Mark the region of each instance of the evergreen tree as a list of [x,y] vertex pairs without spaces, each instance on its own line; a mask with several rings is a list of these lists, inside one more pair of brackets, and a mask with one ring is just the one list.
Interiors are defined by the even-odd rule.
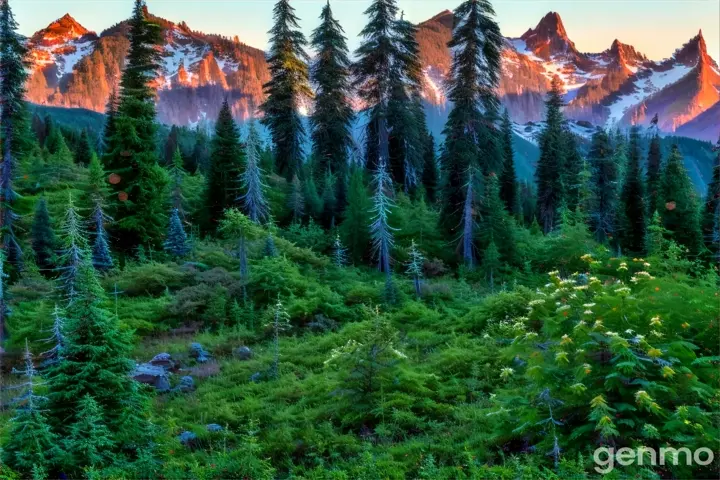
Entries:
[[303,186],[304,198],[304,202],[307,208],[307,212],[312,219],[319,220],[322,216],[324,206],[316,185],[314,176],[309,169],[305,176],[305,180]]
[[[230,208],[234,204],[237,197],[237,179],[242,171],[244,157],[240,145],[240,134],[233,118],[229,104],[226,98],[221,108],[215,128],[215,135],[212,141],[212,151],[207,179],[206,196],[205,201],[206,229],[211,232],[215,231],[226,209]],[[248,156],[250,147],[248,143]]]
[[340,235],[349,252],[349,256],[353,263],[357,264],[361,263],[366,254],[368,245],[370,241],[368,225],[370,224],[370,210],[372,207],[363,178],[363,171],[359,168],[355,168],[350,177],[348,196],[348,206],[344,213],[344,218],[340,228]]
[[97,155],[93,153],[88,168],[88,192],[91,202],[105,205],[106,201],[109,196],[109,188],[105,171]]
[[181,220],[179,211],[177,208],[173,208],[171,212],[167,236],[164,245],[166,251],[175,257],[180,258],[185,256],[190,251],[190,247],[186,233]]
[[332,228],[335,226],[335,222],[337,209],[337,199],[336,194],[337,190],[336,185],[337,180],[333,174],[328,170],[325,176],[324,180],[322,202],[323,206],[322,223],[325,228]]
[[515,236],[512,219],[504,208],[504,204],[500,196],[500,185],[498,177],[494,174],[490,174],[487,178],[485,184],[485,192],[484,199],[481,206],[481,215],[482,219],[480,224],[479,235],[482,247],[487,248],[493,241],[499,250],[501,260],[508,263],[512,263],[515,258]]
[[116,91],[112,90],[108,99],[105,112],[105,123],[103,129],[103,138],[102,145],[103,153],[113,150],[113,143],[117,130],[116,121],[118,114],[118,96]]
[[95,236],[92,248],[92,264],[99,272],[105,272],[111,269],[114,265],[109,246],[108,235],[105,228],[106,223],[113,221],[103,211],[102,204],[98,201],[93,212],[91,220],[95,230],[94,234]]
[[431,134],[427,134],[426,139],[425,152],[422,173],[422,182],[428,203],[433,204],[438,200],[438,191],[440,187],[440,174],[437,163],[434,136]]
[[81,133],[80,137],[75,153],[75,162],[79,164],[84,166],[88,166],[91,160],[94,153],[94,150],[90,141],[89,135],[87,130],[83,129]]
[[263,87],[268,99],[260,108],[264,113],[263,122],[270,131],[274,148],[277,173],[290,181],[294,175],[299,173],[303,162],[303,142],[305,131],[299,110],[303,101],[312,98],[312,92],[309,83],[308,55],[305,51],[306,40],[299,28],[298,18],[289,0],[278,0],[273,10],[274,24],[270,31],[270,48],[268,56],[268,63],[271,79]]
[[482,262],[482,269],[486,276],[492,292],[494,292],[495,279],[495,275],[502,265],[500,253],[493,239],[491,238],[490,242],[484,250]]
[[[2,360],[2,356],[4,353],[4,343],[8,336],[7,321],[12,312],[9,306],[7,295],[7,287],[6,283],[9,276],[5,273],[5,267],[6,263],[4,255],[0,250],[0,361]],[[2,379],[0,376],[0,386],[2,386]]]
[[413,280],[414,290],[417,298],[420,299],[421,295],[421,281],[423,277],[423,271],[424,257],[417,248],[414,240],[412,240],[409,252],[409,259],[406,272]]
[[109,143],[104,162],[117,181],[112,183],[114,192],[117,196],[113,206],[115,220],[113,227],[118,248],[125,254],[134,251],[140,243],[153,248],[161,241],[166,221],[164,211],[163,193],[168,181],[166,173],[158,164],[156,141],[157,126],[155,120],[155,93],[151,83],[157,73],[160,53],[156,46],[161,43],[160,27],[150,22],[146,16],[144,0],[135,0],[133,14],[129,22],[128,36],[130,44],[121,80],[121,90],[117,115],[115,119],[115,133]]
[[15,20],[8,0],[3,0],[0,4],[0,103],[2,107],[0,114],[0,123],[2,132],[2,163],[0,167],[0,231],[5,259],[19,271],[23,268],[23,253],[15,234],[14,225],[18,217],[14,210],[14,205],[19,196],[13,189],[17,156],[20,152],[22,139],[20,137],[21,127],[24,122],[24,104],[25,86],[29,71],[28,54],[25,38],[18,33],[18,25]]
[[522,212],[522,218],[526,226],[531,225],[536,219],[536,200],[532,183],[528,181],[523,181],[521,185],[520,200]]
[[35,258],[35,262],[40,271],[45,275],[49,275],[52,271],[54,267],[54,263],[56,247],[56,239],[49,214],[46,197],[41,197],[37,204],[33,218],[31,230],[31,243]]
[[659,213],[655,211],[652,217],[646,233],[645,244],[645,250],[650,256],[663,254],[668,243],[665,238],[668,232],[663,225],[662,219]]
[[348,152],[352,144],[352,125],[354,114],[351,103],[350,66],[349,54],[343,29],[333,16],[329,1],[320,15],[321,23],[314,31],[310,43],[317,53],[316,59],[311,68],[311,79],[315,87],[315,98],[314,109],[310,119],[313,156],[318,160],[318,167],[321,172],[329,171],[336,179],[336,189],[334,195],[340,210],[346,205],[348,173]]
[[564,139],[564,163],[561,172],[561,178],[563,186],[564,198],[564,203],[569,211],[575,211],[578,207],[582,205],[583,190],[587,187],[585,178],[583,174],[584,161],[579,151],[575,135],[568,129],[564,129],[563,133]]
[[183,184],[186,174],[183,165],[183,160],[179,148],[176,148],[171,159],[169,170],[170,184],[170,189],[171,205],[173,209],[177,209],[181,217],[185,217],[184,208],[185,198],[183,194]]
[[621,244],[626,251],[638,253],[643,251],[645,239],[646,217],[645,194],[640,161],[640,136],[639,127],[633,126],[630,131],[630,137],[628,163],[620,198],[620,206],[621,220],[619,229]]
[[475,175],[472,171],[468,176],[468,178],[465,189],[465,197],[462,220],[462,225],[463,229],[459,247],[461,251],[465,267],[469,269],[473,269],[475,265],[474,242],[476,231],[475,210],[476,194],[477,196],[475,183],[476,183]]
[[85,394],[79,402],[76,420],[70,427],[69,436],[64,443],[68,454],[71,458],[72,465],[87,467],[102,467],[112,462],[113,455],[112,450],[115,445],[112,439],[112,435],[105,422],[102,406],[89,394]]
[[344,246],[338,233],[335,237],[333,242],[332,253],[333,263],[338,267],[342,267],[346,265],[348,259],[347,250]]
[[55,152],[48,158],[48,163],[58,169],[66,169],[72,167],[74,163],[73,155],[64,136],[58,133],[57,141],[54,148]]
[[518,202],[519,197],[517,191],[517,179],[514,161],[513,138],[512,124],[510,120],[509,113],[506,108],[503,115],[502,132],[503,162],[503,167],[500,179],[500,196],[504,203],[506,209],[509,214],[514,216],[518,216],[520,210]]
[[278,256],[278,252],[275,243],[273,235],[270,231],[268,231],[265,242],[263,253],[265,257],[273,258]]
[[656,210],[661,211],[662,205],[660,205],[660,195],[662,176],[662,158],[660,138],[657,129],[651,140],[648,153],[646,173],[647,185],[647,198],[648,216],[652,216]]
[[176,152],[179,148],[179,137],[180,131],[177,125],[172,125],[164,146],[164,150],[162,158],[162,162],[166,165],[172,165],[174,158],[173,158]]
[[66,320],[63,313],[60,309],[56,303],[53,312],[53,326],[50,331],[51,336],[43,341],[52,344],[52,348],[41,355],[45,358],[44,364],[49,365],[59,362],[62,359],[65,342],[65,337],[64,332]]
[[23,374],[25,382],[14,387],[23,389],[24,393],[18,399],[20,404],[15,411],[15,416],[9,421],[9,437],[3,446],[2,455],[3,462],[12,468],[25,475],[31,474],[38,466],[41,472],[45,472],[62,461],[64,453],[59,446],[59,439],[52,431],[43,408],[46,401],[45,397],[37,395],[36,379],[38,375],[33,364],[33,358],[26,341],[24,359],[25,363]]
[[598,242],[603,243],[615,234],[616,212],[618,201],[618,167],[614,157],[607,132],[601,129],[593,134],[589,158],[591,172],[592,196],[590,214],[590,220]]
[[708,187],[705,201],[703,211],[702,225],[703,229],[703,237],[708,248],[716,254],[720,253],[720,238],[715,238],[716,229],[720,223],[720,138],[713,150],[717,152],[713,167],[712,177]]
[[445,141],[442,152],[441,163],[445,171],[444,205],[441,218],[447,232],[457,232],[463,214],[462,207],[466,200],[465,187],[465,176],[471,167],[479,166],[484,173],[499,172],[502,165],[502,156],[493,125],[499,103],[496,93],[500,75],[503,39],[498,26],[494,19],[494,10],[488,0],[465,0],[455,11],[452,38],[448,45],[454,53],[447,87],[449,100],[453,105],[444,129]]
[[702,246],[702,234],[700,226],[697,194],[685,167],[683,157],[677,145],[674,143],[663,170],[662,175],[660,200],[664,207],[661,211],[661,216],[664,226],[677,243],[689,249],[691,254],[698,254]]
[[288,204],[293,216],[293,222],[300,223],[305,213],[305,199],[302,185],[298,176],[295,174],[290,185],[290,193],[288,196]]
[[244,233],[241,233],[239,241],[239,246],[238,250],[239,264],[240,281],[242,285],[243,297],[244,300],[247,301],[247,286],[250,280],[249,273],[249,269],[247,247],[247,243],[246,238]]
[[190,163],[187,167],[187,170],[191,172],[199,171],[206,174],[209,170],[211,162],[210,161],[211,155],[209,145],[208,138],[204,131],[198,126],[195,132],[195,143],[192,154]]
[[281,301],[279,295],[273,313],[272,320],[268,326],[272,329],[273,341],[273,362],[270,369],[269,374],[270,377],[275,379],[279,377],[280,349],[279,339],[282,332],[290,328],[289,322],[290,318]]
[[128,417],[136,418],[140,395],[138,388],[129,375],[135,364],[128,358],[132,348],[130,333],[120,329],[119,319],[106,309],[107,299],[91,264],[86,260],[79,265],[75,285],[75,297],[66,310],[67,317],[62,361],[49,367],[46,375],[49,395],[49,415],[59,434],[65,436],[72,433],[72,426],[83,420],[82,410],[84,397],[89,394],[102,408],[105,422],[116,437],[131,434],[139,445],[147,435],[147,428],[127,433]]
[[562,180],[565,163],[566,148],[563,127],[564,120],[562,110],[564,103],[562,97],[563,83],[556,74],[551,81],[551,88],[546,99],[546,123],[541,135],[540,144],[540,157],[535,175],[537,184],[538,210],[539,219],[545,233],[549,233],[554,230],[558,219],[558,214],[563,202],[564,188]]
[[69,303],[73,302],[77,293],[77,279],[82,266],[86,260],[88,252],[87,233],[83,227],[81,219],[75,207],[71,196],[70,195],[66,208],[66,212],[60,230],[60,241],[61,249],[58,261],[57,271],[60,273],[59,279],[60,283],[60,287],[63,291]]
[[385,164],[384,158],[381,157],[380,162],[374,176],[374,189],[372,213],[373,213],[372,221],[370,228],[374,255],[377,260],[379,272],[383,272],[389,277],[391,274],[390,263],[391,265],[391,252],[394,245],[394,240],[393,229],[388,222],[390,211],[395,205],[393,198],[393,184]]
[[244,211],[253,222],[262,223],[268,220],[270,214],[268,205],[265,195],[266,186],[263,181],[263,173],[260,167],[259,137],[253,121],[250,122],[247,144],[247,161],[246,168],[240,178],[243,194],[237,199],[242,203]]

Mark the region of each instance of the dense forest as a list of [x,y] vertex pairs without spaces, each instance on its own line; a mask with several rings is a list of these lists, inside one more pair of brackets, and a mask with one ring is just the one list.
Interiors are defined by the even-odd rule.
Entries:
[[[359,50],[351,53],[330,4],[323,6],[311,38],[304,38],[290,0],[276,1],[268,60],[270,76],[255,118],[240,126],[226,100],[211,132],[158,125],[153,80],[158,68],[160,28],[147,14],[143,0],[135,0],[127,33],[129,48],[118,91],[111,94],[101,130],[88,113],[34,107],[25,103],[27,48],[7,0],[0,3],[0,126],[2,138],[0,213],[0,478],[169,479],[405,479],[718,478],[720,331],[720,141],[714,153],[712,183],[698,187],[699,174],[688,171],[682,152],[697,146],[686,139],[664,136],[657,128],[597,129],[589,142],[574,135],[566,122],[561,81],[553,80],[534,165],[518,165],[513,125],[497,98],[502,40],[490,0],[466,0],[457,7],[449,46],[454,54],[446,89],[451,109],[441,137],[431,135],[421,97],[422,73],[415,26],[402,17],[395,0],[371,0]],[[596,451],[659,449],[660,461],[606,462]],[[662,447],[706,452],[690,461],[681,454],[663,456]],[[354,138],[356,116],[365,118],[361,146]],[[300,112],[312,104],[308,120]]]

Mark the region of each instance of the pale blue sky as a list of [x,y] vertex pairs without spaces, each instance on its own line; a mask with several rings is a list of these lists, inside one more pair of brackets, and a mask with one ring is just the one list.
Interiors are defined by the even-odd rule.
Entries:
[[[599,52],[609,47],[614,38],[633,45],[650,58],[659,59],[667,57],[702,28],[710,55],[717,60],[720,56],[720,0],[495,0],[494,4],[503,34],[507,36],[519,36],[530,27],[534,27],[542,16],[550,11],[557,11],[562,17],[569,35],[582,52]],[[157,15],[176,22],[184,20],[195,30],[232,36],[236,35],[245,43],[265,49],[274,0],[148,0],[149,9]],[[134,0],[10,0],[23,34],[31,34],[68,12],[87,28],[99,31],[129,16]],[[334,12],[344,27],[353,49],[358,45],[357,36],[365,21],[363,13],[370,0],[331,0]],[[408,19],[414,22],[426,20],[443,10],[455,8],[461,0],[397,0]],[[317,18],[326,0],[293,0],[305,32],[309,34],[317,24]]]

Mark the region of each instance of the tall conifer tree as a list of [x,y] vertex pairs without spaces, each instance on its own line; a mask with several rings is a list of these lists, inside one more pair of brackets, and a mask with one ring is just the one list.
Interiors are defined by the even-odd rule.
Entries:
[[28,75],[28,50],[25,39],[17,32],[18,28],[8,0],[3,0],[0,4],[0,103],[3,107],[0,111],[0,127],[2,131],[2,163],[0,167],[0,233],[3,247],[7,261],[14,266],[16,270],[22,270],[22,250],[16,236],[14,225],[18,217],[14,210],[14,204],[18,197],[13,187],[17,156],[21,149],[20,131],[23,123],[25,86]]
[[661,215],[664,227],[669,231],[672,238],[679,244],[687,248],[691,254],[698,254],[702,247],[702,234],[700,226],[697,194],[684,164],[684,160],[678,146],[674,144],[663,169],[662,176],[660,200],[662,204]]
[[564,195],[563,200],[565,205],[570,212],[574,211],[580,206],[582,206],[582,192],[587,187],[583,176],[584,160],[579,150],[575,136],[569,129],[565,128],[563,133],[564,135],[564,161],[561,173],[562,177],[563,191]]
[[355,167],[351,174],[350,178],[348,194],[348,205],[343,216],[343,222],[340,226],[340,234],[344,243],[347,247],[350,259],[356,264],[360,264],[366,255],[370,239],[369,234],[370,214],[371,204],[363,178],[363,172],[359,167]]
[[502,132],[503,168],[500,177],[500,196],[508,213],[514,216],[518,216],[520,211],[518,200],[519,196],[517,190],[517,179],[514,161],[513,139],[512,124],[510,120],[509,113],[506,108],[503,115]]
[[309,83],[308,55],[305,50],[307,42],[299,27],[298,18],[289,0],[278,0],[274,8],[274,24],[270,31],[270,47],[268,62],[271,80],[263,86],[267,99],[260,109],[265,113],[262,122],[269,128],[272,139],[277,173],[290,181],[294,175],[299,173],[303,163],[303,144],[305,129],[299,112],[303,101],[313,98]]
[[563,129],[564,120],[562,110],[564,103],[562,97],[562,82],[557,75],[552,78],[551,88],[547,95],[546,106],[546,123],[541,135],[540,144],[540,157],[535,175],[537,184],[538,210],[539,220],[544,232],[548,233],[554,230],[556,226],[560,209],[563,203],[564,189],[562,180],[565,154],[565,139]]
[[253,221],[257,223],[263,223],[269,219],[270,212],[265,193],[266,186],[263,180],[263,173],[260,167],[259,135],[255,127],[254,121],[251,120],[249,128],[247,143],[247,158],[246,167],[240,178],[241,186],[243,194],[237,200],[242,202],[244,212]]
[[714,161],[712,176],[711,180],[708,186],[703,212],[702,224],[703,230],[703,235],[706,244],[716,256],[720,253],[720,216],[720,138],[714,148],[716,153],[716,157]]
[[618,197],[618,181],[619,173],[608,135],[606,131],[600,129],[593,135],[589,158],[591,174],[592,194],[590,213],[591,225],[595,233],[598,242],[603,243],[613,236],[615,232]]
[[115,239],[120,250],[125,253],[135,250],[138,245],[157,246],[161,243],[166,222],[163,194],[168,181],[166,173],[159,165],[156,145],[155,94],[151,84],[159,67],[159,51],[156,46],[161,42],[160,27],[148,19],[144,0],[135,0],[133,14],[129,22],[129,36],[130,45],[121,80],[121,89],[115,127],[116,131],[112,138],[104,161],[107,168],[114,176],[113,189],[116,194],[113,211],[114,222],[113,227]]
[[43,275],[50,275],[54,267],[55,252],[57,247],[56,240],[47,205],[47,201],[45,197],[41,197],[36,206],[31,229],[31,243],[35,258],[36,265]]
[[321,25],[312,33],[311,44],[317,54],[311,70],[311,78],[315,88],[315,101],[313,113],[310,119],[312,133],[313,153],[321,172],[329,171],[336,179],[336,196],[338,210],[343,210],[346,203],[348,175],[348,153],[352,143],[352,134],[351,130],[354,114],[351,103],[350,62],[344,31],[339,23],[334,17],[328,0],[321,13]]
[[647,224],[645,200],[645,191],[640,162],[640,136],[639,127],[633,126],[630,131],[630,138],[628,156],[628,162],[620,197],[620,211],[621,219],[619,227],[620,242],[623,248],[629,252],[640,253],[644,248],[646,223]]
[[240,134],[233,117],[227,98],[222,105],[215,128],[215,135],[212,140],[212,150],[209,169],[207,176],[207,184],[205,202],[206,230],[213,233],[217,228],[225,210],[233,206],[238,195],[237,177],[242,171],[244,156],[240,144]]
[[426,142],[422,172],[422,182],[425,192],[425,196],[429,204],[434,204],[438,198],[438,191],[440,187],[440,174],[437,162],[436,155],[435,140],[433,135],[429,133],[426,136]]
[[650,143],[647,160],[646,174],[647,184],[647,200],[648,216],[651,217],[656,210],[660,211],[662,207],[660,204],[660,195],[662,175],[662,159],[661,144],[659,134],[655,131]]

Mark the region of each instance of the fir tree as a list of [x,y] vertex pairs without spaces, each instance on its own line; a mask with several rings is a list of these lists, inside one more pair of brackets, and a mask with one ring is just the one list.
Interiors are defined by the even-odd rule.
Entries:
[[342,267],[346,265],[348,260],[347,250],[344,246],[340,238],[339,234],[337,234],[333,242],[332,251],[332,255],[333,263],[338,267]]
[[88,167],[88,192],[91,202],[97,204],[105,205],[109,195],[109,188],[105,171],[97,155],[93,154]]
[[55,151],[48,159],[48,164],[53,166],[56,170],[67,169],[73,166],[74,162],[73,155],[64,136],[58,133],[58,139],[55,147]]
[[209,170],[211,162],[211,155],[209,145],[208,138],[204,131],[198,126],[195,132],[195,143],[191,158],[191,162],[187,169],[191,172],[199,171],[206,174]]
[[[240,145],[240,134],[233,118],[229,104],[226,98],[221,108],[215,128],[215,135],[212,141],[212,150],[209,169],[207,176],[207,183],[205,204],[207,220],[206,229],[211,232],[215,231],[226,209],[230,208],[234,204],[237,197],[237,179],[242,170],[243,162],[243,155]],[[248,157],[250,154],[250,145],[248,144]],[[249,166],[250,159],[247,160]]]
[[638,253],[643,251],[645,238],[646,217],[645,194],[640,161],[640,138],[639,127],[633,126],[630,131],[630,137],[628,163],[620,198],[621,220],[619,229],[621,244],[626,251]]
[[50,274],[54,268],[55,253],[57,245],[56,240],[45,197],[41,197],[37,204],[33,218],[31,230],[31,243],[35,258],[35,262],[37,266],[44,275]]
[[290,328],[289,320],[290,318],[281,301],[279,295],[273,313],[272,320],[268,326],[272,329],[273,341],[273,361],[269,373],[270,378],[279,378],[280,348],[279,338],[282,332]]
[[288,196],[288,206],[293,214],[293,222],[300,223],[305,213],[305,200],[302,185],[298,176],[295,174],[290,185],[290,193]]
[[340,209],[344,208],[346,202],[348,174],[348,152],[352,143],[352,135],[351,130],[354,114],[351,103],[350,66],[349,54],[343,29],[333,16],[329,1],[320,15],[321,23],[314,31],[310,43],[317,53],[316,59],[311,68],[311,79],[315,87],[315,98],[314,109],[310,119],[313,156],[318,159],[318,166],[321,172],[329,171],[336,179],[336,188],[334,196]]
[[51,349],[42,353],[43,356],[47,365],[53,364],[58,362],[62,359],[65,340],[64,332],[66,320],[63,313],[56,303],[53,312],[53,325],[50,331],[51,336],[43,341],[52,345]]
[[502,156],[493,126],[499,102],[496,93],[500,75],[503,39],[498,26],[494,19],[494,11],[488,0],[466,0],[455,10],[453,35],[449,45],[454,54],[447,84],[448,99],[453,105],[444,129],[445,141],[442,152],[441,163],[445,171],[444,203],[441,218],[447,232],[456,232],[460,225],[465,199],[465,176],[471,167],[480,167],[484,173],[499,172],[502,165]]
[[24,121],[24,105],[25,85],[28,75],[29,66],[28,59],[28,50],[25,39],[17,32],[18,28],[8,0],[3,0],[0,6],[0,100],[2,107],[0,114],[0,123],[2,131],[2,163],[0,167],[0,231],[5,259],[19,271],[23,269],[23,253],[15,235],[14,225],[18,217],[14,210],[14,204],[18,197],[13,187],[15,175],[16,158],[21,149],[20,128]]
[[384,159],[381,158],[378,168],[374,176],[374,189],[372,213],[373,215],[370,227],[374,255],[378,263],[379,272],[383,272],[390,277],[391,252],[394,245],[394,240],[393,229],[388,223],[390,211],[395,205],[393,198],[393,190],[392,181],[386,168]]
[[[139,395],[138,388],[129,375],[135,364],[129,358],[132,346],[129,333],[120,329],[119,319],[106,309],[107,299],[91,264],[86,259],[78,267],[75,284],[75,298],[66,309],[65,338],[62,361],[49,367],[46,375],[49,394],[49,415],[59,434],[64,435],[72,434],[72,426],[83,420],[81,410],[84,397],[89,394],[102,408],[105,422],[117,437],[131,433],[124,431],[128,416],[138,414],[130,411],[137,408]],[[146,429],[132,432],[138,442],[148,434]]]
[[504,208],[504,204],[500,196],[500,186],[498,176],[490,173],[485,183],[485,193],[481,208],[481,215],[482,219],[480,223],[479,235],[483,248],[487,248],[491,242],[494,242],[500,253],[501,260],[508,263],[512,263],[515,257],[515,235],[513,226],[514,222]]
[[273,258],[278,256],[278,252],[275,243],[273,235],[269,230],[266,237],[263,253],[265,257]]
[[266,186],[263,181],[263,173],[259,164],[260,160],[259,149],[259,137],[253,121],[250,122],[247,144],[247,161],[246,168],[240,178],[243,194],[237,199],[242,203],[244,211],[253,222],[262,223],[268,220],[269,216],[269,207],[265,195]]
[[484,250],[482,262],[482,269],[487,279],[490,286],[491,292],[494,292],[495,279],[495,275],[500,267],[502,266],[500,253],[493,239],[491,238],[490,242]]
[[645,251],[651,256],[662,254],[665,250],[667,243],[665,238],[668,232],[663,225],[662,219],[659,213],[655,211],[647,228],[645,242]]
[[562,181],[565,159],[565,138],[563,130],[563,124],[564,120],[562,110],[564,103],[562,97],[562,82],[556,74],[553,78],[546,102],[546,124],[542,132],[540,142],[540,157],[535,175],[537,184],[538,208],[539,219],[545,233],[549,233],[555,228],[559,211],[563,202],[564,188]]
[[308,170],[305,176],[305,180],[303,186],[304,198],[304,202],[307,208],[307,212],[312,219],[319,220],[322,216],[324,206],[322,199],[319,195],[314,176],[312,171]]
[[471,172],[468,177],[465,189],[465,197],[462,220],[462,225],[463,229],[459,247],[461,251],[465,267],[469,269],[473,269],[475,264],[474,245],[474,239],[476,231],[475,212],[476,191],[475,180],[475,174]]
[[322,214],[322,223],[325,228],[334,228],[337,209],[336,184],[337,180],[333,174],[328,170],[325,176],[324,180],[322,200],[323,209]]
[[603,243],[615,234],[615,225],[618,194],[618,167],[615,161],[607,132],[599,130],[593,135],[589,158],[590,166],[592,175],[591,180],[593,197],[591,201],[590,220],[598,242]]
[[170,186],[170,190],[171,204],[172,208],[177,209],[181,217],[184,217],[184,208],[185,198],[183,194],[183,184],[186,174],[183,165],[183,160],[179,148],[176,148],[170,162],[169,171],[169,176],[171,181]]
[[71,457],[73,465],[87,467],[103,467],[112,462],[112,450],[115,445],[112,439],[112,435],[108,427],[105,423],[102,406],[89,394],[85,394],[78,404],[78,410],[75,423],[70,426],[69,435],[65,442],[67,453]]
[[406,272],[413,280],[414,290],[417,298],[421,298],[421,281],[423,277],[423,270],[424,258],[421,252],[418,250],[414,240],[412,240],[409,252],[409,260],[407,264]]
[[513,138],[512,124],[510,120],[509,113],[506,108],[503,115],[502,132],[503,162],[503,167],[500,179],[500,196],[504,203],[506,209],[509,214],[518,217],[520,210],[518,202],[519,197],[517,191],[517,179],[514,161]]
[[305,130],[299,110],[303,101],[312,97],[309,81],[308,56],[305,50],[306,40],[299,28],[298,18],[289,0],[278,0],[273,10],[274,24],[270,31],[270,48],[268,56],[268,63],[271,79],[263,87],[268,99],[260,108],[264,113],[263,122],[270,131],[274,148],[277,173],[290,181],[294,175],[299,173],[303,162],[303,150],[302,146]]
[[660,138],[657,129],[651,140],[648,153],[646,173],[647,185],[647,198],[648,216],[652,216],[655,211],[664,207],[660,204],[662,172],[662,155]]
[[37,375],[26,339],[24,359],[25,363],[23,374],[25,382],[13,387],[24,389],[24,394],[18,399],[23,402],[16,408],[15,415],[9,422],[9,437],[3,446],[2,455],[3,462],[12,468],[25,475],[29,475],[39,467],[41,472],[45,472],[62,461],[64,453],[59,446],[59,439],[51,429],[43,408],[47,398],[37,395],[36,379]]
[[181,220],[179,211],[177,208],[173,208],[171,212],[167,236],[164,245],[166,251],[175,257],[180,258],[184,257],[190,250],[190,247],[186,233]]
[[369,230],[368,226],[370,223],[370,210],[372,207],[363,178],[363,171],[359,168],[355,168],[352,173],[350,178],[348,194],[348,206],[344,213],[343,223],[340,226],[340,235],[349,252],[349,256],[353,263],[357,264],[361,263],[366,254],[368,245],[370,241]]
[[102,204],[97,200],[91,219],[94,227],[94,241],[92,247],[92,264],[99,272],[105,272],[111,269],[114,265],[110,250],[107,232],[105,228],[106,223],[113,221],[103,211]]
[[83,227],[83,223],[75,207],[71,196],[70,195],[66,208],[66,212],[60,230],[60,241],[61,249],[57,269],[60,274],[59,279],[60,283],[60,287],[63,291],[69,303],[73,302],[77,293],[77,279],[82,266],[87,258],[88,254],[87,233]]
[[116,121],[118,113],[118,98],[116,90],[112,90],[108,99],[105,112],[105,123],[103,129],[103,139],[102,143],[103,153],[113,150],[113,143],[117,130]]
[[150,22],[146,15],[144,0],[135,0],[133,14],[129,22],[128,36],[130,44],[120,84],[121,88],[117,115],[115,119],[115,133],[109,144],[104,163],[117,181],[112,183],[114,192],[117,196],[114,203],[113,216],[115,220],[113,227],[118,248],[125,254],[134,251],[140,243],[153,248],[161,241],[166,221],[164,211],[163,193],[168,181],[166,173],[158,164],[156,141],[157,126],[155,120],[155,93],[151,83],[157,73],[160,53],[156,46],[161,43],[160,27]]
[[661,190],[660,198],[664,208],[660,211],[664,226],[669,232],[673,239],[679,244],[687,248],[693,254],[698,254],[702,246],[702,234],[699,222],[699,215],[697,194],[685,167],[683,157],[677,145],[674,143],[662,173]]
[[426,139],[425,152],[422,173],[422,182],[428,203],[433,204],[438,200],[438,191],[440,187],[440,174],[437,163],[435,145],[435,140],[433,134],[427,134]]
[[563,130],[564,142],[564,163],[561,172],[561,178],[563,186],[564,198],[564,205],[571,211],[575,211],[578,207],[582,205],[583,190],[587,188],[586,179],[583,175],[583,168],[585,163],[579,151],[575,135],[567,128]]
[[88,166],[94,154],[94,150],[91,144],[88,132],[86,129],[83,129],[75,152],[75,162],[79,164],[84,166]]

